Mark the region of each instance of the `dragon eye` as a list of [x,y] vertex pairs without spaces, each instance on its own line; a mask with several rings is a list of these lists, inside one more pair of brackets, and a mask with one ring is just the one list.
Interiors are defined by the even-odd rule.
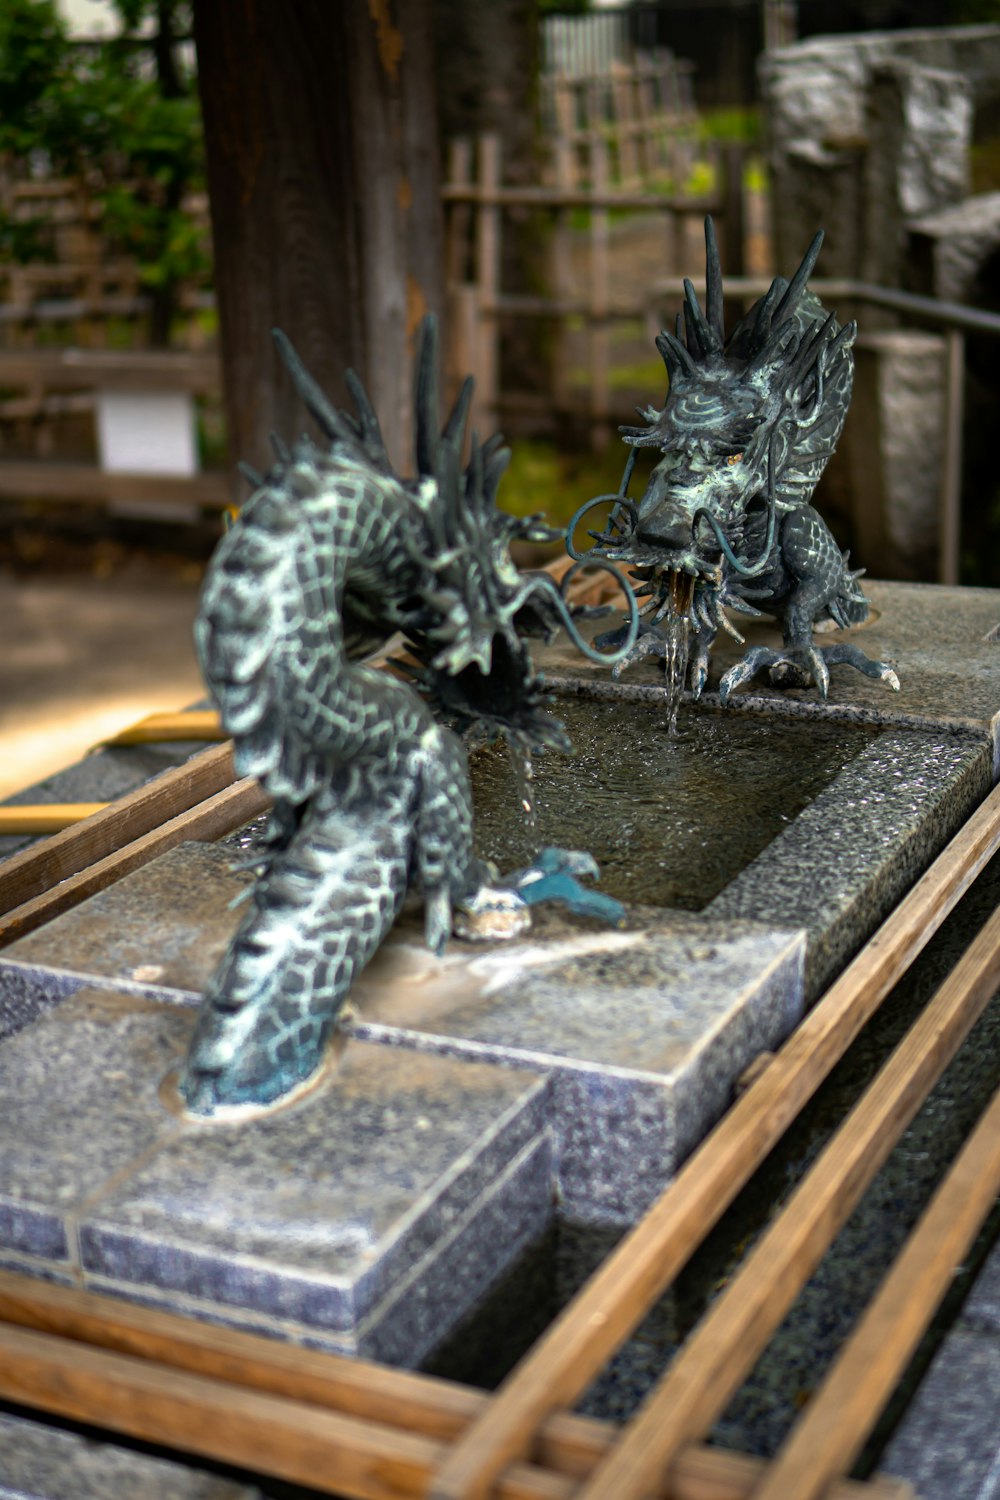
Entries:
[[736,453],[728,456],[726,460],[728,466],[732,466],[741,461],[743,457],[743,453]]

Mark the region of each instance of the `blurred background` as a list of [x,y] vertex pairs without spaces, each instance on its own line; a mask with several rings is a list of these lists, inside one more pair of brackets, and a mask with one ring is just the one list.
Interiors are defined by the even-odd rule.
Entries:
[[[703,216],[716,218],[733,322],[776,273],[791,274],[819,226],[827,236],[815,283],[828,306],[859,320],[856,393],[844,436],[816,497],[841,543],[875,577],[1000,585],[1000,470],[994,459],[1000,314],[1000,0],[339,0],[0,0],[0,598],[8,642],[0,668],[0,795],[41,765],[37,731],[47,725],[53,764],[67,760],[66,724],[75,713],[83,740],[109,722],[198,695],[189,633],[198,584],[227,508],[250,492],[235,463],[267,469],[271,429],[290,441],[307,423],[272,348],[271,328],[282,326],[336,404],[349,405],[342,372],[352,365],[368,386],[399,469],[410,469],[410,357],[420,316],[437,312],[447,390],[474,373],[479,433],[503,429],[514,449],[500,504],[563,522],[585,498],[617,487],[626,454],[616,431],[640,405],[663,404],[665,375],[652,340],[678,309],[682,276],[704,280]],[[18,735],[28,761],[9,759]]]

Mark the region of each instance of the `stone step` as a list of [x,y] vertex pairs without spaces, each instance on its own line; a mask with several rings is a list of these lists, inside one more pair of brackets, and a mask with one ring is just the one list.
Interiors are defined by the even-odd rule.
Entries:
[[328,1349],[415,1365],[545,1227],[551,1213],[551,1145],[547,1125],[547,1083],[541,1076],[349,1040],[312,1092],[258,1119],[208,1123],[181,1117],[172,1109],[171,1078],[183,1054],[195,1019],[192,1009],[153,1003],[106,988],[80,991],[0,1044],[0,1117],[5,1121],[5,1148],[0,1165],[0,1264]]

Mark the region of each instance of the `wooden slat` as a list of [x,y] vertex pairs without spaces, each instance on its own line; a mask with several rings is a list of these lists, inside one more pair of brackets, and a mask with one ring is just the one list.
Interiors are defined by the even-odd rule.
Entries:
[[754,1500],[819,1500],[833,1479],[850,1470],[912,1355],[1000,1191],[1000,1095],[999,1091],[930,1203],[887,1278],[756,1491]]
[[[235,1464],[333,1494],[348,1493],[360,1500],[391,1500],[419,1495],[442,1445],[420,1435],[322,1410],[318,1407],[243,1389],[203,1376],[174,1370],[137,1358],[75,1344],[53,1335],[8,1327],[0,1331],[0,1396],[88,1423],[103,1423],[134,1438],[168,1445],[199,1456]],[[540,1469],[519,1465],[500,1489],[506,1500],[569,1500],[573,1481]]]
[[[456,1437],[488,1399],[483,1393],[463,1385],[356,1360],[314,1352],[89,1293],[41,1283],[10,1273],[0,1273],[0,1320],[9,1325],[59,1336],[66,1365],[75,1365],[75,1344],[88,1345],[258,1392],[292,1400],[443,1442]],[[762,1480],[765,1464],[755,1457],[693,1446],[682,1455],[665,1496],[680,1500],[745,1500]],[[584,1477],[610,1446],[617,1431],[611,1424],[560,1413],[549,1420],[541,1436],[537,1460],[544,1467],[575,1478]],[[911,1492],[906,1484],[893,1480],[862,1486],[847,1482],[832,1487],[829,1500],[902,1500]],[[110,1414],[94,1410],[92,1421],[107,1424]],[[48,1410],[62,1413],[55,1390]]]
[[0,497],[18,500],[36,499],[94,503],[143,501],[195,505],[221,509],[231,503],[230,480],[226,474],[202,473],[186,476],[106,472],[92,465],[35,461],[2,460],[0,464]]
[[246,777],[92,864],[0,916],[0,947],[5,946],[150,861],[154,857],[187,840],[212,840],[232,831],[267,808],[270,801],[256,780]]
[[0,807],[0,837],[28,834],[46,835],[65,830],[104,810],[110,804],[101,803],[73,803],[23,804]]
[[231,784],[234,778],[231,746],[227,744],[201,752],[179,766],[161,774],[75,827],[48,839],[44,844],[21,851],[0,864],[0,914],[45,891],[192,806]]
[[183,742],[189,740],[222,740],[229,738],[221,725],[218,713],[214,710],[191,710],[177,713],[162,713],[150,715],[126,729],[102,742],[103,746],[122,746],[152,743]]
[[928,942],[1000,844],[1000,790],[993,791],[780,1050],[771,1066],[738,1100],[648,1212],[625,1238],[517,1367],[451,1453],[430,1490],[436,1500],[483,1500],[504,1467],[529,1449],[534,1434],[548,1414],[575,1401],[673,1278],[882,1002],[892,986]]
[[1000,913],[994,913],[776,1217],[669,1368],[613,1450],[579,1492],[581,1500],[641,1500],[686,1444],[701,1437],[727,1405],[908,1125],[996,991],[1000,978]]
[[47,390],[78,390],[83,389],[212,392],[221,390],[221,372],[217,355],[187,351],[139,350],[112,351],[72,348],[68,349],[0,349],[0,386],[38,385]]

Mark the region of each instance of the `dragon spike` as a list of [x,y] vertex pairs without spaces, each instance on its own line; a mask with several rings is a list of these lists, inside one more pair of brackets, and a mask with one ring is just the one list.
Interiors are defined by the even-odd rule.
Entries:
[[288,370],[298,394],[319,426],[331,440],[352,443],[357,443],[357,431],[346,415],[334,408],[305,367],[290,341],[281,329],[274,328],[272,334],[280,355]]
[[456,462],[459,458],[464,441],[466,425],[475,381],[472,376],[467,376],[463,382],[451,412],[441,433],[441,445],[454,451]]
[[684,281],[685,300],[683,309],[687,336],[687,345],[692,354],[697,358],[701,358],[712,349],[712,335],[699,302],[692,282],[686,277]]
[[345,371],[345,382],[358,412],[359,426],[361,441],[372,460],[391,470],[390,464],[379,422],[363,384],[352,369]]
[[817,261],[824,238],[824,230],[819,230],[813,239],[800,265],[795,273],[774,313],[773,324],[780,323],[791,314],[804,290]]
[[428,314],[421,322],[418,338],[415,385],[416,455],[418,475],[437,477],[437,463],[439,434],[438,421],[438,396],[436,370],[437,342],[437,323],[433,314]]
[[829,347],[828,358],[831,358],[843,348],[849,349],[853,345],[857,335],[857,321],[851,320],[841,328]]
[[830,313],[825,320],[816,319],[803,338],[790,372],[790,385],[798,384],[803,379],[816,360],[822,347],[836,323],[836,313]]
[[484,476],[484,466],[483,449],[475,430],[472,431],[470,442],[470,460],[465,472],[465,497],[471,508],[477,510],[482,508]]
[[264,477],[246,461],[241,460],[236,464],[239,471],[252,487],[255,491],[264,485]]
[[782,278],[776,276],[765,296],[761,299],[758,305],[750,341],[750,351],[756,355],[766,344],[771,333],[772,315],[776,304],[786,284]]
[[793,325],[784,324],[772,328],[772,332],[767,341],[745,368],[741,377],[744,381],[751,380],[770,365],[782,363],[787,356],[790,343],[794,341],[795,331]]
[[291,459],[291,454],[289,449],[282,439],[276,432],[272,431],[269,435],[269,440],[273,450],[279,462],[283,464],[288,464]]
[[664,330],[655,338],[656,346],[664,362],[669,377],[672,382],[679,368],[688,376],[695,373],[695,363],[688,349],[683,342],[668,331]]
[[483,447],[484,474],[483,479],[483,492],[484,504],[489,505],[493,504],[499,483],[511,460],[511,450],[502,441],[499,434],[494,434]]
[[715,340],[715,353],[721,348],[725,340],[723,289],[721,265],[713,219],[709,214],[705,220],[706,264],[706,310],[708,323]]

